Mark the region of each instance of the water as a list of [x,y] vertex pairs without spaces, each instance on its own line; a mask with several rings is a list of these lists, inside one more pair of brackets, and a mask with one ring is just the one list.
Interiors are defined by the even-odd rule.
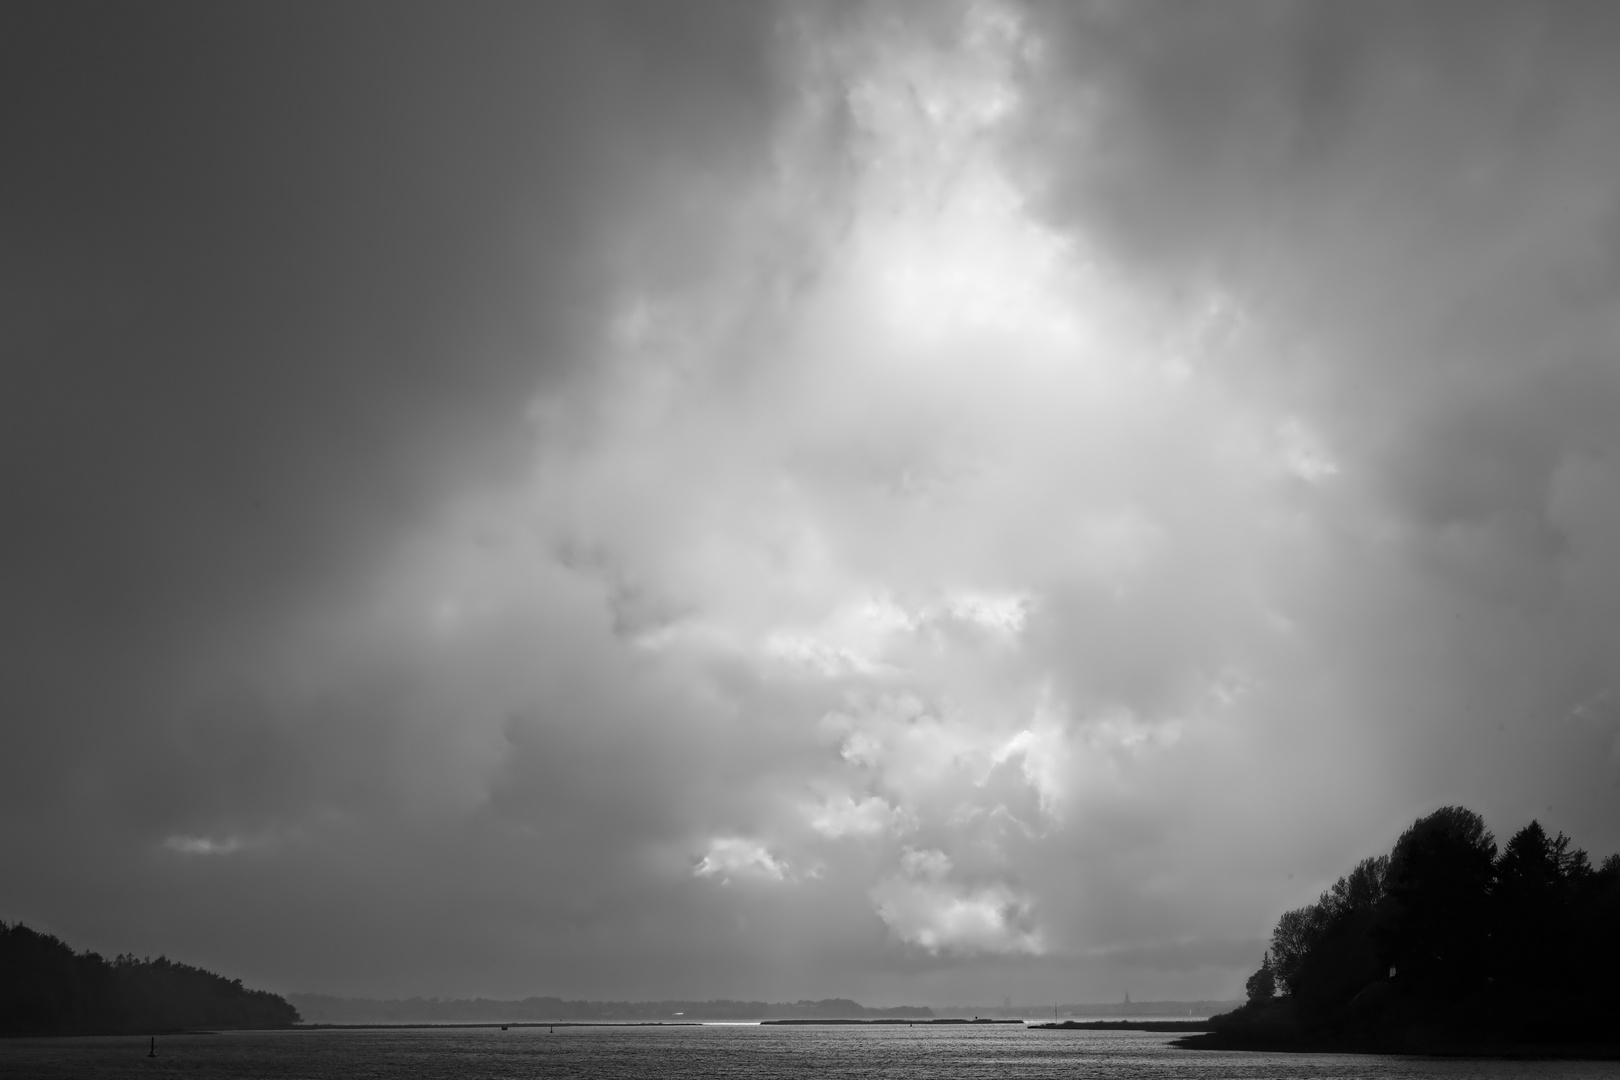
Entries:
[[1526,1062],[1349,1055],[1298,1055],[1180,1050],[1170,1045],[1175,1035],[1143,1032],[1043,1031],[999,1024],[993,1027],[758,1027],[574,1028],[454,1029],[227,1033],[160,1036],[157,1059],[148,1059],[145,1037],[0,1039],[0,1076],[6,1080],[186,1077],[195,1079],[296,1078],[303,1080],[499,1080],[503,1078],[816,1078],[820,1080],[1023,1077],[1162,1078],[1177,1080],[1294,1080],[1471,1078],[1557,1080],[1616,1076],[1615,1062]]

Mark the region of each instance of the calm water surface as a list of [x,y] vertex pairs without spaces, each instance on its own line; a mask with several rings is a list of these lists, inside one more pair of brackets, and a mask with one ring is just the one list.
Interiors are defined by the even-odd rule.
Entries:
[[214,1080],[263,1077],[338,1080],[465,1078],[872,1078],[993,1077],[1180,1078],[1184,1080],[1329,1080],[1333,1078],[1531,1078],[1542,1079],[1614,1077],[1620,1069],[1615,1062],[1516,1062],[1388,1057],[1187,1051],[1171,1047],[1172,1035],[1158,1033],[1042,1031],[1000,1025],[993,1027],[708,1027],[662,1028],[454,1029],[200,1034],[159,1038],[157,1059],[148,1059],[146,1039],[115,1037],[0,1040],[0,1078],[65,1078],[181,1077]]

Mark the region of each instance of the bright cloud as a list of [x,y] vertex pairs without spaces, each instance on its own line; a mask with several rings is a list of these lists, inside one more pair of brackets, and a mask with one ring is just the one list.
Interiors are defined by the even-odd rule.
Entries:
[[[933,951],[1035,953],[1074,936],[1075,882],[1043,881],[1044,846],[1073,844],[1093,826],[1076,809],[1149,796],[1156,768],[1228,673],[1271,664],[1270,613],[1290,605],[1292,584],[1271,572],[1309,553],[1313,531],[1285,514],[1297,479],[1324,480],[1334,466],[1294,416],[1234,393],[1209,373],[1249,342],[1241,320],[1134,287],[1075,234],[1060,233],[1030,216],[997,149],[998,131],[1020,108],[1013,76],[1026,43],[1018,20],[971,18],[957,43],[941,50],[881,35],[828,59],[828,94],[843,85],[856,137],[838,242],[819,247],[816,274],[777,302],[724,280],[658,297],[640,291],[607,338],[601,376],[536,412],[564,436],[545,437],[533,485],[503,512],[603,591],[618,637],[719,715],[747,718],[736,745],[706,750],[716,764],[744,756],[761,777],[718,800],[758,838],[713,839],[694,874],[806,885],[786,868],[829,858],[828,881],[850,880],[897,939]],[[787,186],[744,207],[729,259],[770,261],[755,239],[833,212],[805,189]],[[957,871],[938,874],[892,844],[910,837]],[[811,839],[861,848],[860,856],[799,850]],[[792,125],[780,151],[789,162],[808,145]],[[522,567],[485,563],[495,580]]]
[[242,850],[250,846],[250,841],[242,837],[233,835],[218,839],[208,837],[175,835],[167,838],[163,845],[166,849],[183,855],[214,856],[229,855]]
[[830,798],[818,805],[807,808],[807,816],[810,826],[823,836],[834,839],[846,837],[869,837],[906,830],[909,821],[904,812],[874,794],[858,801],[846,793]]
[[724,883],[735,877],[782,881],[787,875],[787,866],[771,854],[765,846],[757,841],[735,837],[719,837],[710,841],[707,852],[693,870],[694,875],[701,877],[717,877]]
[[1027,900],[1006,886],[997,883],[973,887],[950,883],[951,861],[940,851],[908,849],[901,858],[901,874],[884,880],[873,889],[873,897],[883,920],[898,939],[931,952],[1041,954],[1043,948],[1039,933],[1033,928]]

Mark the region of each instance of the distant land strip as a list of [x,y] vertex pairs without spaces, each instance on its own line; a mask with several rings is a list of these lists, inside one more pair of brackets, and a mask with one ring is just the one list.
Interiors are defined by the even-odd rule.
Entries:
[[1053,1030],[1101,1030],[1167,1032],[1207,1032],[1214,1029],[1209,1020],[1112,1020],[1070,1021],[1030,1024],[1030,1028]]
[[1066,1020],[1199,1020],[1237,1008],[1242,1000],[1201,1000],[1058,1004],[975,1004],[925,1006],[905,1005],[869,1007],[847,998],[774,1002],[733,999],[628,1001],[580,1000],[538,995],[519,999],[464,998],[460,999],[421,998],[389,999],[352,998],[294,992],[287,995],[307,1024],[370,1026],[579,1022],[623,1023],[660,1021],[877,1020],[917,1021],[941,1018],[991,1018],[1023,1021]]
[[[485,1029],[579,1027],[661,1027],[704,1026],[708,1024],[741,1024],[815,1026],[842,1025],[929,1025],[1024,1024],[1023,1020],[999,1018],[980,1018],[972,1019],[951,1017],[913,1019],[891,1018],[859,1019],[772,1019],[735,1021],[693,1020],[654,1021],[612,1020],[598,1021],[418,1022],[396,1023],[312,1023],[295,1025],[300,1030],[375,1030],[465,1028]],[[1206,1030],[1203,1026],[1172,1026],[1164,1030]],[[1115,1023],[1104,1026],[1123,1027],[1141,1026],[1125,1023]],[[1043,1026],[1078,1026],[1072,1024]]]
[[609,1021],[549,1021],[467,1022],[448,1021],[444,1022],[370,1023],[312,1023],[295,1025],[296,1030],[389,1030],[412,1029],[485,1029],[579,1027],[661,1027],[704,1026],[705,1021],[696,1020],[660,1021]]
[[772,1019],[758,1021],[762,1025],[904,1025],[908,1026],[927,1025],[1019,1024],[1026,1023],[1021,1019],[995,1018],[928,1018],[914,1019],[892,1018],[858,1019]]
[[615,1001],[568,1000],[555,997],[530,997],[518,1000],[417,998],[382,1000],[293,993],[289,996],[307,1023],[327,1025],[486,1024],[588,1022],[758,1021],[780,1019],[931,1019],[935,1014],[931,1009],[918,1006],[868,1007],[849,999],[802,1000],[790,1003],[723,999],[705,1000]]

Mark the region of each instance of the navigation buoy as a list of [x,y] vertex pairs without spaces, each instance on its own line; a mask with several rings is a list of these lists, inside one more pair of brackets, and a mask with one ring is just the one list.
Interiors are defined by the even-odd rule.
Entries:
[[155,1050],[155,1036],[150,1036],[149,1051],[148,1057],[153,1058],[157,1057]]

